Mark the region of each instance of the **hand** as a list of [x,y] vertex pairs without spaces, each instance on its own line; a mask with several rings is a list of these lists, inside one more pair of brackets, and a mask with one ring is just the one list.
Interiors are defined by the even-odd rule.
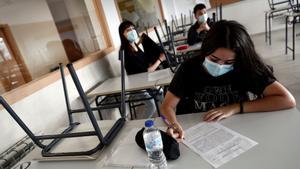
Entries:
[[159,57],[159,59],[161,62],[166,60],[166,58],[164,54],[161,54]]
[[168,127],[167,131],[166,132],[167,134],[171,136],[175,139],[180,143],[183,142],[184,136],[184,132],[180,124],[179,123],[175,123],[173,129],[172,127]]
[[206,30],[207,32],[210,28],[208,24],[207,23],[207,22],[200,24],[198,30],[200,32]]
[[239,104],[233,104],[229,105],[217,108],[212,109],[206,112],[203,117],[203,120],[208,122],[215,121],[213,122],[219,121],[226,118],[231,116],[239,112],[240,110]]
[[154,72],[156,70],[156,66],[155,68],[152,64],[152,66],[148,67],[147,71],[150,72]]

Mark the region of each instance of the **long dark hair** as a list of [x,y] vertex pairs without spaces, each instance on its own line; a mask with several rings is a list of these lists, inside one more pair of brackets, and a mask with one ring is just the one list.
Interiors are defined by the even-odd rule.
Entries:
[[119,33],[121,44],[121,49],[128,50],[132,52],[133,52],[133,50],[131,46],[129,41],[128,40],[124,35],[124,31],[128,28],[132,26],[135,27],[135,25],[130,21],[126,20],[122,22],[119,26]]
[[273,74],[270,68],[265,64],[257,53],[255,49],[254,45],[251,39],[244,26],[235,21],[222,20],[215,23],[210,30],[203,41],[200,51],[201,54],[199,55],[202,62],[204,61],[205,57],[211,54],[219,48],[225,48],[230,49],[235,52],[236,56],[234,66],[234,70],[244,82],[248,83],[250,80],[252,83],[260,76],[266,76],[274,78]]

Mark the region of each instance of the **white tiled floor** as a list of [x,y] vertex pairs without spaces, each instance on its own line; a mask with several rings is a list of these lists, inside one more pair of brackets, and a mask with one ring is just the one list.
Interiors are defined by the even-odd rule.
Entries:
[[[297,107],[300,108],[300,36],[296,37],[296,52],[294,62],[292,59],[292,53],[290,50],[286,56],[285,53],[285,30],[272,31],[272,44],[270,47],[265,41],[265,34],[260,34],[252,36],[257,51],[266,62],[274,67],[274,72],[279,81],[288,88],[297,100]],[[296,27],[296,33],[300,33],[300,27]],[[290,39],[289,43],[291,46],[292,40],[291,42],[292,36],[290,33],[289,38]]]

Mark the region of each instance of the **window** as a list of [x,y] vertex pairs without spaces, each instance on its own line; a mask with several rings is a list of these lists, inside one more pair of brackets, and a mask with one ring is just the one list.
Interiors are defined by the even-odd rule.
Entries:
[[[65,63],[73,62],[88,56],[88,55],[108,48],[112,46],[108,33],[108,29],[103,18],[99,9],[101,1],[95,0],[9,0],[0,0],[0,25],[5,25],[11,32],[11,36],[9,39],[15,42],[14,44],[10,43],[5,43],[5,38],[2,38],[1,42],[0,64],[8,61],[7,57],[9,52],[11,57],[16,59],[16,63],[9,63],[14,65],[15,68],[20,70],[24,78],[24,83],[21,79],[18,84],[23,84],[27,82],[40,77],[55,69],[59,63]],[[0,93],[10,90],[19,86],[7,87],[7,85],[0,85]],[[18,50],[16,57],[14,55],[13,48]],[[0,69],[2,75],[8,71]],[[6,81],[0,84],[5,84],[12,83]],[[11,74],[5,77],[16,76]]]
[[161,4],[160,0],[115,0],[116,3],[119,9],[119,13],[123,21],[124,20],[128,20],[132,22],[136,25],[136,29],[139,31],[146,29],[144,28],[149,28],[154,26],[158,24],[158,19],[161,20],[163,19]]

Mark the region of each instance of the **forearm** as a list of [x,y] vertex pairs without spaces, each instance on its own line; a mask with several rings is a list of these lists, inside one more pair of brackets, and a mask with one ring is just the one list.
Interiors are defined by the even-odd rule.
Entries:
[[291,108],[295,106],[295,101],[292,99],[291,99],[288,97],[277,95],[279,96],[274,95],[276,96],[269,96],[259,99],[251,101],[243,102],[243,112],[248,112],[246,113],[253,112],[265,112],[278,110]]
[[161,62],[158,58],[158,60],[148,68],[148,73],[150,71],[151,72],[156,70],[159,65],[160,65]]
[[166,119],[170,124],[178,123],[176,117],[175,109],[169,106],[168,106],[163,103],[161,107],[161,112]]

